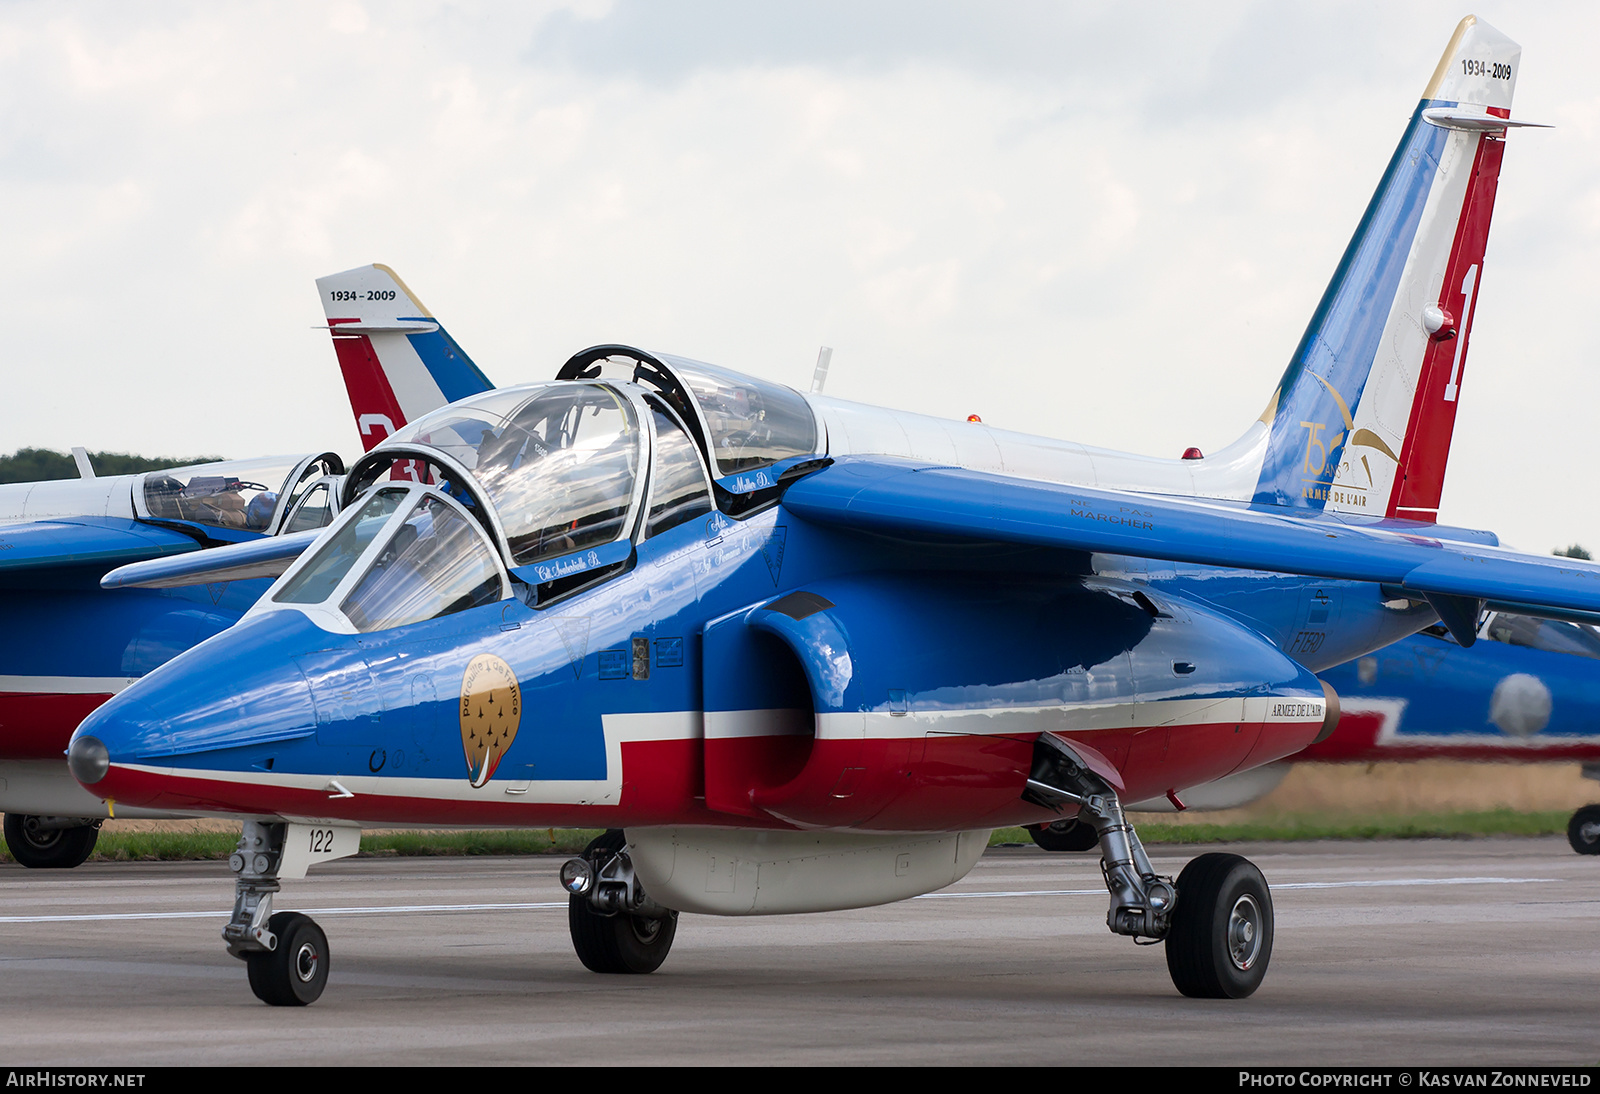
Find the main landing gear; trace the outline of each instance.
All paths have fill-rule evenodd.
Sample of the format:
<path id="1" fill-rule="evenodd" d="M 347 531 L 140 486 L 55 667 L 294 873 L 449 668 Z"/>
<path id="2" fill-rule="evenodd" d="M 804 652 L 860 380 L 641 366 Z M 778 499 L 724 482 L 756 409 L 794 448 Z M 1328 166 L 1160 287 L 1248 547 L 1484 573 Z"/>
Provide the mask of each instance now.
<path id="1" fill-rule="evenodd" d="M 1074 818 L 1068 818 L 1049 823 L 1027 826 L 1027 830 L 1034 843 L 1043 850 L 1054 852 L 1082 852 L 1097 848 L 1099 841 L 1099 835 L 1093 824 Z"/>
<path id="2" fill-rule="evenodd" d="M 1573 815 L 1568 826 L 1569 843 L 1577 853 L 1595 855 L 1600 853 L 1600 805 L 1591 804 L 1580 808 Z M 1582 773 L 1585 778 L 1600 780 L 1600 764 L 1586 762 L 1582 767 Z M 7 832 L 9 840 L 9 826 Z"/>
<path id="3" fill-rule="evenodd" d="M 228 861 L 236 876 L 236 898 L 232 916 L 222 933 L 230 954 L 247 962 L 250 987 L 259 1000 L 275 1006 L 304 1006 L 316 1001 L 326 986 L 329 970 L 329 949 L 325 934 L 311 918 L 295 912 L 272 913 L 273 896 L 281 889 L 278 877 L 288 828 L 287 824 L 246 821 L 236 850 Z"/>
<path id="4" fill-rule="evenodd" d="M 97 843 L 100 821 L 74 817 L 40 816 L 7 813 L 4 818 L 4 835 L 8 850 L 16 862 L 26 867 L 70 869 L 82 864 L 89 856 Z"/>
<path id="5" fill-rule="evenodd" d="M 1111 899 L 1106 922 L 1113 933 L 1164 942 L 1169 974 L 1182 995 L 1203 998 L 1245 998 L 1259 988 L 1271 955 L 1274 921 L 1270 891 L 1260 871 L 1244 857 L 1228 854 L 1205 854 L 1191 861 L 1175 880 L 1156 874 L 1133 828 L 1127 822 L 1114 789 L 1066 742 L 1048 733 L 1037 739 L 1025 800 L 1060 811 L 1075 806 L 1078 823 L 1093 828 L 1102 850 L 1101 868 Z"/>
<path id="6" fill-rule="evenodd" d="M 1600 805 L 1587 805 L 1575 811 L 1568 825 L 1568 836 L 1570 845 L 1577 853 L 1593 855 L 1600 854 Z"/>
<path id="7" fill-rule="evenodd" d="M 569 860 L 560 870 L 562 885 L 569 890 L 569 930 L 578 958 L 593 972 L 642 974 L 655 971 L 665 960 L 675 936 L 678 913 L 653 902 L 635 877 L 623 830 L 608 830 L 587 846 L 582 857 Z"/>

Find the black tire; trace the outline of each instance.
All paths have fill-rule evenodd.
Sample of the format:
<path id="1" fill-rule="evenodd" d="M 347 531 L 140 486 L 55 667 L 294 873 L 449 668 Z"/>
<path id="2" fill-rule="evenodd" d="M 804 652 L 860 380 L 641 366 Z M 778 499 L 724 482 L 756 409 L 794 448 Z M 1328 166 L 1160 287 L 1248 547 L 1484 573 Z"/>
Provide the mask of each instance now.
<path id="1" fill-rule="evenodd" d="M 654 972 L 665 961 L 675 936 L 677 912 L 661 919 L 624 914 L 603 915 L 594 910 L 586 896 L 569 895 L 569 930 L 576 953 L 586 968 L 598 973 L 643 974 Z M 626 842 L 623 830 L 610 830 L 590 842 L 583 855 L 598 867 L 607 856 L 623 849 Z"/>
<path id="2" fill-rule="evenodd" d="M 1071 819 L 1044 824 L 1027 826 L 1027 830 L 1036 845 L 1049 852 L 1083 852 L 1099 847 L 1099 836 L 1094 826 L 1077 819 Z"/>
<path id="3" fill-rule="evenodd" d="M 1568 825 L 1568 840 L 1574 851 L 1580 854 L 1595 855 L 1600 854 L 1600 805 L 1587 805 L 1575 811 Z M 1586 827 L 1590 830 L 1587 835 L 1584 830 Z"/>
<path id="4" fill-rule="evenodd" d="M 1197 857 L 1187 865 L 1176 880 L 1177 900 L 1164 948 L 1172 981 L 1183 995 L 1196 998 L 1244 998 L 1254 993 L 1266 974 L 1273 942 L 1273 911 L 1269 888 L 1260 871 L 1250 861 L 1233 854 L 1211 853 Z"/>
<path id="5" fill-rule="evenodd" d="M 92 852 L 97 842 L 99 830 L 95 825 L 30 832 L 27 822 L 36 818 L 25 815 L 7 813 L 4 818 L 4 836 L 9 852 L 18 863 L 29 868 L 70 869 L 82 864 Z"/>
<path id="6" fill-rule="evenodd" d="M 246 958 L 251 989 L 260 1000 L 272 1006 L 305 1006 L 316 1001 L 324 991 L 329 973 L 329 949 L 325 934 L 311 918 L 299 913 L 281 912 L 273 915 L 269 921 L 269 928 L 278 938 L 277 948 L 270 952 L 251 953 Z"/>

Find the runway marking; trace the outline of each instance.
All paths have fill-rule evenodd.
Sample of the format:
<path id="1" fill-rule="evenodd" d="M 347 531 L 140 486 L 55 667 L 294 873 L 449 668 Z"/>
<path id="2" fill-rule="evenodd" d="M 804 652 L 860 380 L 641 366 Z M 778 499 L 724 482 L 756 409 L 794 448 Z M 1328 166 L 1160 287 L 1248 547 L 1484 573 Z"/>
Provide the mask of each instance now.
<path id="1" fill-rule="evenodd" d="M 487 903 L 316 908 L 295 909 L 305 914 L 330 915 L 364 915 L 392 913 L 462 912 L 492 910 L 534 910 L 564 908 L 568 906 L 566 901 L 529 903 Z M 209 910 L 203 911 L 20 916 L 0 916 L 0 923 L 34 923 L 219 918 L 230 918 L 231 910 Z"/>
<path id="2" fill-rule="evenodd" d="M 1565 879 L 1536 878 L 1461 877 L 1457 878 L 1425 878 L 1328 882 L 1313 882 L 1269 884 L 1271 890 L 1296 890 L 1396 886 L 1400 885 L 1415 886 L 1491 884 L 1559 883 Z"/>
<path id="3" fill-rule="evenodd" d="M 1048 896 L 1105 895 L 1108 891 L 1103 887 L 1073 890 L 990 891 L 986 892 L 938 892 L 923 894 L 911 899 L 958 899 Z"/>
<path id="4" fill-rule="evenodd" d="M 564 900 L 553 902 L 480 903 L 340 907 L 295 909 L 303 913 L 328 916 L 542 910 L 563 909 L 569 905 Z M 1270 885 L 1272 891 L 1415 886 L 1557 883 L 1562 879 L 1489 877 L 1455 877 L 1451 878 L 1406 878 L 1348 881 L 1284 883 Z M 10 924 L 227 918 L 232 914 L 229 910 L 72 914 L 64 915 L 0 916 L 0 924 Z M 1106 889 L 1101 887 L 1089 889 L 958 892 L 938 892 L 920 895 L 911 899 L 960 899 L 1106 895 Z"/>
<path id="5" fill-rule="evenodd" d="M 1448 878 L 1405 878 L 1351 881 L 1285 883 L 1269 883 L 1270 891 L 1377 887 L 1497 884 L 1556 883 L 1562 879 L 1537 878 L 1470 877 Z M 911 899 L 949 899 L 1047 896 L 1106 895 L 1107 891 L 1104 887 L 1090 889 L 965 892 L 937 892 L 922 895 Z"/>

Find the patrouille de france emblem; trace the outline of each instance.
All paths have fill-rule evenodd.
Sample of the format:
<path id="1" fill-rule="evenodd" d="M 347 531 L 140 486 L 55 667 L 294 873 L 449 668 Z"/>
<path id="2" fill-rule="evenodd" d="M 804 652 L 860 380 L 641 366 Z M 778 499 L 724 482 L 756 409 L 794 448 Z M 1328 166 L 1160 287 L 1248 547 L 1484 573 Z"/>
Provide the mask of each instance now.
<path id="1" fill-rule="evenodd" d="M 480 654 L 472 659 L 464 673 L 461 690 L 460 717 L 461 736 L 471 785 L 476 788 L 485 785 L 492 776 L 516 736 L 521 716 L 521 696 L 515 674 L 507 662 L 494 654 Z"/>

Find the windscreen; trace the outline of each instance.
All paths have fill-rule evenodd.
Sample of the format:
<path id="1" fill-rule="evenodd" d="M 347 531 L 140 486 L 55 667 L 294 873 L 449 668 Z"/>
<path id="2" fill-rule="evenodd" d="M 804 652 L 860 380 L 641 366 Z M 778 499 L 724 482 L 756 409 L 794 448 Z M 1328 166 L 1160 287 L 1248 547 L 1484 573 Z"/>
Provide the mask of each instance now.
<path id="1" fill-rule="evenodd" d="M 374 560 L 340 608 L 359 631 L 371 632 L 432 619 L 498 600 L 503 592 L 500 573 L 482 533 L 443 500 L 431 495 L 422 497 Z"/>
<path id="2" fill-rule="evenodd" d="M 311 561 L 297 572 L 272 598 L 277 603 L 316 604 L 327 600 L 359 557 L 407 496 L 405 488 L 386 488 L 373 495 L 360 505 L 355 515 L 324 541 Z"/>

